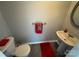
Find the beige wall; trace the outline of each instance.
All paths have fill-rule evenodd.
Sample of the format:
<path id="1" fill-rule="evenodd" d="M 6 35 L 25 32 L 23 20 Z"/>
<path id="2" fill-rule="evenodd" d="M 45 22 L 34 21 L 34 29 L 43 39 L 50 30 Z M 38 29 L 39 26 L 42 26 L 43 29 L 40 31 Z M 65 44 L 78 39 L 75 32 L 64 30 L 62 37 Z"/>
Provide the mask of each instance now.
<path id="1" fill-rule="evenodd" d="M 78 29 L 73 26 L 72 25 L 70 21 L 70 15 L 72 10 L 74 6 L 77 2 L 75 1 L 74 3 L 73 1 L 70 7 L 67 15 L 66 20 L 64 23 L 64 24 L 63 28 L 67 28 L 71 35 L 76 36 L 78 39 L 79 37 L 79 29 Z"/>
<path id="2" fill-rule="evenodd" d="M 13 33 L 14 37 L 18 38 L 27 42 L 36 42 L 48 40 L 56 40 L 56 31 L 62 29 L 62 26 L 66 16 L 66 14 L 68 11 L 69 6 L 71 2 L 67 2 L 63 1 L 65 2 L 2 2 L 0 3 L 1 5 L 1 11 L 3 15 L 3 16 L 8 24 L 12 33 Z M 37 21 L 38 17 L 39 19 L 40 17 L 42 22 L 46 22 L 47 23 L 44 27 L 44 31 L 43 34 L 40 35 L 35 33 L 34 30 L 34 25 L 31 24 L 36 21 Z"/>

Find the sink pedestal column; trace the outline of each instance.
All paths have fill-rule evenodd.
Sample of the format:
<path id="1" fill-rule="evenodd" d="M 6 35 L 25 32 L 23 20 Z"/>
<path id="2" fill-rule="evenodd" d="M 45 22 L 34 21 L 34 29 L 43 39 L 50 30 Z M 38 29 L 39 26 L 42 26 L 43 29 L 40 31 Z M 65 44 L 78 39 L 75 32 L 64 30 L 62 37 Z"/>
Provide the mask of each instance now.
<path id="1" fill-rule="evenodd" d="M 58 56 L 62 56 L 62 57 L 66 56 L 66 55 L 69 51 L 69 50 L 73 49 L 71 48 L 73 47 L 66 44 L 63 42 L 61 42 L 57 50 Z"/>

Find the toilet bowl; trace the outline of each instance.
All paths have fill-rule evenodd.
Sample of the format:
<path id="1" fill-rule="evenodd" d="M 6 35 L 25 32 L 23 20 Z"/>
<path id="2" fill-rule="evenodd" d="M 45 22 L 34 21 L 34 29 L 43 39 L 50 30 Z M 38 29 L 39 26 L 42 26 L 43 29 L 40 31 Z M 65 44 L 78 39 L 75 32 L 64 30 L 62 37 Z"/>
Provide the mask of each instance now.
<path id="1" fill-rule="evenodd" d="M 29 55 L 30 51 L 30 46 L 27 44 L 23 44 L 21 45 L 17 47 L 16 46 L 15 53 L 14 51 L 15 56 L 20 57 L 25 57 Z"/>

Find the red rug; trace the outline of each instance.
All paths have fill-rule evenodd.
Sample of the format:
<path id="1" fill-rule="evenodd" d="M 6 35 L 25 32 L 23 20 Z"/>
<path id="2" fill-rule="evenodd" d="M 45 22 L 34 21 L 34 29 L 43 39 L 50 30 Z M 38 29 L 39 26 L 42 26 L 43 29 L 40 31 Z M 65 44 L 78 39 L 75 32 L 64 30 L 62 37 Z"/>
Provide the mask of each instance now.
<path id="1" fill-rule="evenodd" d="M 54 47 L 52 47 L 50 43 L 40 43 L 41 52 L 41 56 L 44 57 L 55 57 L 56 55 L 56 51 L 55 53 Z"/>

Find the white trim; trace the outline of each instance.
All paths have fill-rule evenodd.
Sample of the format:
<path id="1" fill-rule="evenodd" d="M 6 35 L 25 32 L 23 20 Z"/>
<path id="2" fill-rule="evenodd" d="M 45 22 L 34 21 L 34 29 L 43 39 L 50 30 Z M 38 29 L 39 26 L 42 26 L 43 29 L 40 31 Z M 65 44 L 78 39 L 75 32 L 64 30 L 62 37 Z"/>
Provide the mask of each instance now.
<path id="1" fill-rule="evenodd" d="M 36 44 L 48 42 L 57 42 L 58 45 L 58 40 L 48 40 L 50 41 L 46 41 L 36 42 L 30 42 L 26 44 Z"/>

